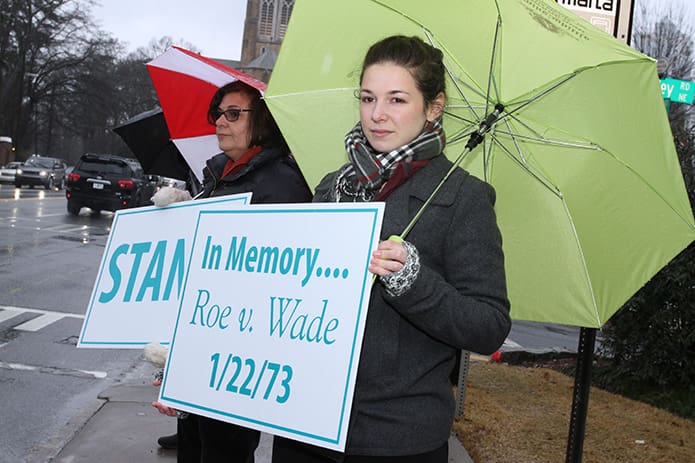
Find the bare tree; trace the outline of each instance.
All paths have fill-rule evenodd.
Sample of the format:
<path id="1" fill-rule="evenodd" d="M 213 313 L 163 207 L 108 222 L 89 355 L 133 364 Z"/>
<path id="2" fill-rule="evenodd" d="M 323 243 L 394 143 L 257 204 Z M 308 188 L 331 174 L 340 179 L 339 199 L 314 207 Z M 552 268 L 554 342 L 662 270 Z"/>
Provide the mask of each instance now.
<path id="1" fill-rule="evenodd" d="M 13 137 L 20 155 L 26 156 L 29 149 L 36 151 L 54 151 L 65 134 L 65 130 L 75 132 L 78 127 L 73 116 L 71 100 L 79 100 L 94 107 L 104 100 L 107 87 L 98 72 L 99 66 L 113 64 L 115 55 L 119 49 L 119 42 L 95 28 L 89 13 L 92 2 L 88 0 L 2 0 L 0 7 L 1 22 L 0 31 L 0 101 L 4 111 L 0 114 L 0 131 Z M 92 89 L 84 83 L 99 81 L 99 85 Z"/>
<path id="2" fill-rule="evenodd" d="M 695 380 L 695 305 L 695 243 L 691 245 L 678 255 L 625 304 L 621 309 L 604 327 L 602 344 L 604 352 L 611 358 L 611 373 L 604 378 L 604 385 L 611 386 L 619 390 L 658 391 L 662 397 L 669 393 L 676 397 Z M 655 1 L 649 0 L 638 9 L 633 30 L 633 46 L 648 55 L 667 61 L 666 75 L 681 80 L 692 80 L 694 70 L 693 57 L 693 16 L 684 6 L 668 11 L 658 8 Z M 675 144 L 691 206 L 695 204 L 695 129 L 692 124 L 692 105 L 673 104 L 669 113 Z M 675 399 L 670 404 L 674 413 L 685 413 Z M 642 396 L 647 400 L 655 394 Z"/>
<path id="3" fill-rule="evenodd" d="M 164 36 L 160 38 L 152 38 L 149 43 L 145 46 L 138 47 L 135 52 L 131 53 L 128 57 L 142 59 L 148 61 L 153 59 L 166 51 L 174 45 L 180 46 L 196 53 L 200 53 L 196 46 L 182 39 L 175 41 L 171 36 Z"/>
<path id="4" fill-rule="evenodd" d="M 666 10 L 655 0 L 644 0 L 636 7 L 632 37 L 632 46 L 645 54 L 661 61 L 664 66 L 664 73 L 661 77 L 670 77 L 680 80 L 692 81 L 695 76 L 695 66 L 693 62 L 695 28 L 692 11 L 683 4 L 678 4 Z M 674 132 L 688 128 L 688 122 L 693 116 L 694 112 L 691 105 L 677 104 L 671 106 L 669 114 Z"/>
<path id="5" fill-rule="evenodd" d="M 145 64 L 172 46 L 174 42 L 171 37 L 152 38 L 150 43 L 127 55 L 123 44 L 97 27 L 91 15 L 93 0 L 0 0 L 0 108 L 0 136 L 12 136 L 20 160 L 34 152 L 59 156 L 75 162 L 84 151 L 128 153 L 127 148 L 110 129 L 136 114 L 156 107 L 157 101 Z M 179 40 L 180 45 L 193 51 L 197 51 L 193 45 Z"/>

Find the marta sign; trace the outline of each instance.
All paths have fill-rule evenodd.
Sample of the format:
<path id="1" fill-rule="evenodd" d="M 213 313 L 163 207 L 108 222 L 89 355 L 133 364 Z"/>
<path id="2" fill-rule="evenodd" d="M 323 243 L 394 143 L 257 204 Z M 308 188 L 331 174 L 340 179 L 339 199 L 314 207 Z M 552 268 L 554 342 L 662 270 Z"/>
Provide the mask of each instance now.
<path id="1" fill-rule="evenodd" d="M 630 43 L 631 24 L 632 18 L 633 0 L 556 0 L 557 3 L 572 11 L 592 24 L 602 30 L 626 43 Z"/>

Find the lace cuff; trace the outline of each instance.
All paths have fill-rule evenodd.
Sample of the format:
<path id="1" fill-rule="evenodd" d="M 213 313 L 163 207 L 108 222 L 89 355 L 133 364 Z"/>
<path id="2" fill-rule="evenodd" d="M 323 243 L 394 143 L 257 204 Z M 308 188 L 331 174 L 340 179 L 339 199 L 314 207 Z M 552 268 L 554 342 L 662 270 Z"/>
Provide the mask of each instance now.
<path id="1" fill-rule="evenodd" d="M 419 255 L 416 247 L 405 240 L 403 243 L 408 255 L 402 269 L 396 272 L 386 275 L 380 277 L 381 282 L 383 283 L 388 294 L 392 296 L 401 296 L 411 288 L 417 277 L 420 269 Z"/>

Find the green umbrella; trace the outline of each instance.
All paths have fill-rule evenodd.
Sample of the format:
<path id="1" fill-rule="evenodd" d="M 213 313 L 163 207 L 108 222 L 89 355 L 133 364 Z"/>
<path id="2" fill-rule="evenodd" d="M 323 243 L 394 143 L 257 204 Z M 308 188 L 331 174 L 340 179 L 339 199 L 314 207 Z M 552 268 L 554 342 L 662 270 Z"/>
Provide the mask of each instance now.
<path id="1" fill-rule="evenodd" d="M 447 90 L 449 98 L 444 123 L 448 139 L 447 156 L 475 175 L 493 184 L 497 192 L 496 212 L 503 236 L 512 317 L 516 319 L 600 328 L 622 304 L 695 238 L 695 227 L 661 95 L 655 61 L 614 39 L 550 0 L 459 0 L 428 2 L 420 0 L 297 0 L 265 97 L 311 186 L 316 184 L 321 177 L 347 161 L 342 139 L 358 119 L 357 89 L 361 62 L 369 45 L 391 34 L 418 35 L 444 52 L 448 75 Z M 480 145 L 467 144 L 475 131 L 485 136 Z"/>

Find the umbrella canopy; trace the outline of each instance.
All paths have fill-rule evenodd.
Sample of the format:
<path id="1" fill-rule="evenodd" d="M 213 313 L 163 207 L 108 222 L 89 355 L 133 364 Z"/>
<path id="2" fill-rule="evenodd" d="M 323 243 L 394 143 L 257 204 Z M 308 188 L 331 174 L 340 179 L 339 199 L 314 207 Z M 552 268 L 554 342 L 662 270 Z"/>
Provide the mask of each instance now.
<path id="1" fill-rule="evenodd" d="M 265 98 L 311 186 L 324 175 L 347 161 L 342 139 L 359 117 L 355 95 L 363 56 L 370 44 L 392 34 L 417 35 L 443 51 L 448 75 L 444 124 L 448 139 L 446 155 L 497 189 L 497 218 L 503 235 L 512 318 L 597 328 L 662 267 L 695 238 L 695 227 L 660 91 L 655 62 L 548 0 L 455 0 L 430 3 L 419 0 L 297 0 Z M 474 149 L 465 148 L 474 132 L 485 133 L 484 141 Z M 323 20 L 327 17 L 341 18 L 339 22 Z"/>
<path id="2" fill-rule="evenodd" d="M 172 141 L 161 109 L 157 108 L 136 115 L 120 125 L 111 129 L 121 137 L 139 161 L 145 173 L 184 180 L 188 178 L 188 165 Z"/>
<path id="3" fill-rule="evenodd" d="M 165 117 L 172 140 L 187 162 L 198 179 L 202 183 L 205 161 L 220 151 L 215 134 L 215 127 L 208 123 L 207 114 L 210 101 L 213 95 L 218 88 L 228 83 L 239 80 L 257 89 L 263 94 L 266 87 L 264 83 L 242 72 L 211 59 L 185 49 L 174 46 L 148 63 L 147 67 Z"/>

